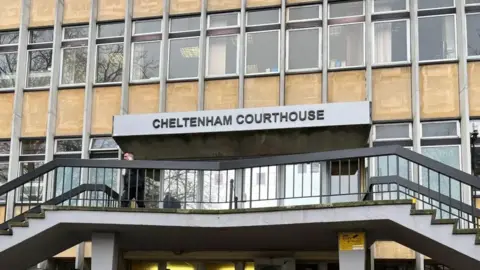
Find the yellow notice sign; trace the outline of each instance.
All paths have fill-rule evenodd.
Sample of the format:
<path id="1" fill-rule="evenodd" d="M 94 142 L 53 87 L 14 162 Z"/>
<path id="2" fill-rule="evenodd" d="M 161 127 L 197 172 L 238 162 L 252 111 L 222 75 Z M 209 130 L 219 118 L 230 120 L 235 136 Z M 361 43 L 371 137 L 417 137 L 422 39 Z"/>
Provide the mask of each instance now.
<path id="1" fill-rule="evenodd" d="M 359 250 L 363 250 L 365 245 L 365 233 L 361 232 L 357 233 L 340 233 L 339 236 L 339 247 L 340 251 L 348 251 Z"/>

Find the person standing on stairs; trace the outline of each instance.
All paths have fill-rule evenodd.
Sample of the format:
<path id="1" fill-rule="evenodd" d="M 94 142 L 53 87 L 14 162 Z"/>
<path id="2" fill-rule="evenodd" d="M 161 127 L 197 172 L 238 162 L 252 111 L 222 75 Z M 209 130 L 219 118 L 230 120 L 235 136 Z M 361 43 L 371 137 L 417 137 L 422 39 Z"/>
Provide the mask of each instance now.
<path id="1" fill-rule="evenodd" d="M 145 194 L 145 170 L 139 169 L 122 169 L 123 184 L 123 190 L 121 198 L 121 207 L 127 207 L 132 199 L 135 199 L 136 203 L 139 208 L 145 208 L 144 198 Z M 134 154 L 126 152 L 123 156 L 125 160 L 134 160 Z"/>

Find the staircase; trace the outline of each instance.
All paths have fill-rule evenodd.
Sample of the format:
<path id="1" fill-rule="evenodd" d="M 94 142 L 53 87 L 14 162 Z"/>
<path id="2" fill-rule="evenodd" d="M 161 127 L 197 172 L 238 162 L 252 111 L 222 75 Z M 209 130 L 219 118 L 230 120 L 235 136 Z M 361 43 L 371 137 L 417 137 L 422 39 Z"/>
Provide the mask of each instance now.
<path id="1" fill-rule="evenodd" d="M 14 203 L 14 207 L 29 205 L 28 210 L 0 224 L 0 264 L 8 269 L 25 269 L 62 251 L 81 242 L 90 240 L 94 231 L 116 231 L 124 241 L 118 244 L 125 250 L 157 249 L 168 250 L 237 250 L 267 249 L 274 245 L 277 250 L 311 250 L 336 249 L 336 240 L 326 237 L 336 231 L 366 231 L 370 244 L 378 240 L 396 241 L 454 269 L 480 269 L 480 231 L 478 225 L 480 214 L 473 200 L 479 187 L 474 177 L 406 149 L 388 146 L 382 147 L 231 161 L 190 162 L 186 161 L 123 161 L 55 160 L 28 174 L 20 177 L 0 187 L 0 195 L 8 194 L 10 203 Z M 167 171 L 183 169 L 218 172 L 227 170 L 260 168 L 273 165 L 308 164 L 346 160 L 350 160 L 366 160 L 377 170 L 368 180 L 363 191 L 348 193 L 349 198 L 356 197 L 357 201 L 278 207 L 246 208 L 255 204 L 230 184 L 222 193 L 222 198 L 182 198 L 185 207 L 210 207 L 215 203 L 231 206 L 229 210 L 161 209 L 162 197 L 157 193 L 155 198 L 146 198 L 148 209 L 128 208 L 119 208 L 120 198 L 113 180 L 122 169 L 143 169 L 149 179 L 155 179 Z M 45 181 L 44 200 L 40 202 L 24 202 L 16 198 L 20 190 L 34 182 Z M 305 235 L 315 235 L 319 240 L 309 244 L 303 241 Z M 275 194 L 273 201 L 293 199 L 286 194 Z M 395 166 L 387 165 L 387 170 L 378 170 L 384 162 L 394 159 Z M 53 187 L 53 192 L 48 192 L 48 185 Z M 65 185 L 66 181 L 77 184 Z M 302 194 L 307 199 L 313 197 Z"/>

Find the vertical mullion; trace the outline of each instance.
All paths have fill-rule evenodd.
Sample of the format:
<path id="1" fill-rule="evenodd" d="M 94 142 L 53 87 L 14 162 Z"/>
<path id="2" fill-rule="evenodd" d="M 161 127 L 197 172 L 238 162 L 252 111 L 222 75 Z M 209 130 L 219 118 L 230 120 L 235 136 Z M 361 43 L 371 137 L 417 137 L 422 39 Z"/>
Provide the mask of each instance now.
<path id="1" fill-rule="evenodd" d="M 322 103 L 328 103 L 328 71 L 329 63 L 328 58 L 329 60 L 328 49 L 329 40 L 328 27 L 328 4 L 329 0 L 324 0 L 322 3 L 322 55 L 323 59 L 322 66 L 322 87 L 321 91 L 322 95 Z"/>
<path id="2" fill-rule="evenodd" d="M 159 92 L 160 90 L 159 101 L 159 112 L 166 112 L 166 95 L 167 81 L 168 57 L 168 52 L 169 44 L 168 46 L 169 34 L 169 16 L 170 0 L 164 0 L 163 3 L 162 34 L 161 49 L 160 64 L 160 87 Z"/>
<path id="3" fill-rule="evenodd" d="M 132 52 L 131 47 L 132 26 L 133 8 L 133 1 L 127 1 L 126 2 L 124 27 L 125 27 L 124 33 L 123 56 L 122 76 L 121 95 L 120 115 L 128 114 L 129 106 L 129 85 L 131 56 Z"/>

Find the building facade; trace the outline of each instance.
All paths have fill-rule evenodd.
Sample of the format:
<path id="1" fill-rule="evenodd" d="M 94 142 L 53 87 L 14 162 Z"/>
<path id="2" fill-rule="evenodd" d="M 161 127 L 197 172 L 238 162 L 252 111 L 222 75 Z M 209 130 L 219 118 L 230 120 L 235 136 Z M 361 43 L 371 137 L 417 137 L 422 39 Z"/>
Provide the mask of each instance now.
<path id="1" fill-rule="evenodd" d="M 372 127 L 363 145 L 380 146 L 397 144 L 471 174 L 471 133 L 480 113 L 480 0 L 227 0 L 0 0 L 0 139 L 0 185 L 31 171 L 47 162 L 59 158 L 104 159 L 119 159 L 122 151 L 113 138 L 113 116 L 118 115 L 226 110 L 370 101 Z M 409 249 L 392 242 L 382 242 L 375 245 L 376 269 L 411 269 L 422 256 Z M 90 243 L 85 243 L 67 250 L 53 258 L 59 265 L 74 263 L 78 256 L 89 258 L 91 253 Z M 131 269 L 157 269 L 158 265 L 150 260 L 136 260 Z M 167 269 L 197 269 L 186 258 L 184 262 L 168 262 Z M 235 268 L 235 264 L 203 263 L 206 269 Z M 440 269 L 435 263 L 427 258 L 424 269 Z M 37 192 L 40 187 L 32 187 L 30 195 Z M 173 156 L 159 154 L 158 158 L 168 158 Z M 233 178 L 227 174 L 220 179 Z M 274 150 L 266 154 L 279 154 Z M 247 263 L 245 269 L 254 266 Z M 174 158 L 189 158 L 181 155 Z"/>

